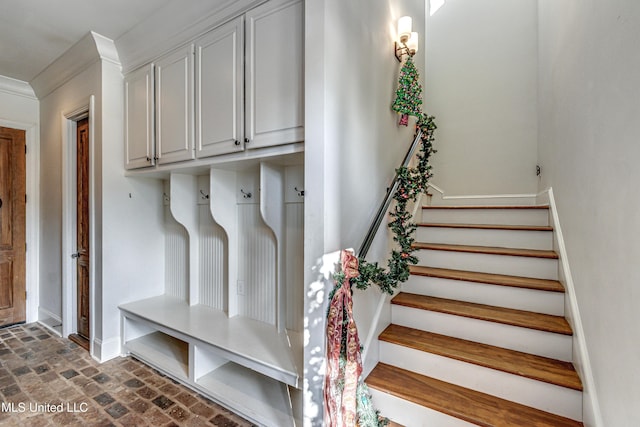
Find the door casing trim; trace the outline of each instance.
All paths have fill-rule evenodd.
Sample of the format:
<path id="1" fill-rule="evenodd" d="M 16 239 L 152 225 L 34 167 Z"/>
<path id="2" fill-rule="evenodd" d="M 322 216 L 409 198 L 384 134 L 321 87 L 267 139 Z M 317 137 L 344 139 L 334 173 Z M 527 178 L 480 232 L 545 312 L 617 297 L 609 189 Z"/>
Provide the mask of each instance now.
<path id="1" fill-rule="evenodd" d="M 96 241 L 95 236 L 95 153 L 94 136 L 95 98 L 92 94 L 75 108 L 62 113 L 62 200 L 62 251 L 61 255 L 62 269 L 62 336 L 64 337 L 77 332 L 77 267 L 70 255 L 76 251 L 76 232 L 77 228 L 76 207 L 76 152 L 77 144 L 76 137 L 77 121 L 84 118 L 89 117 L 89 219 L 90 227 L 89 234 L 90 260 L 89 273 L 90 311 L 89 315 L 90 327 L 90 355 L 94 355 L 95 321 L 95 306 L 96 302 L 95 287 L 96 274 L 94 258 Z"/>

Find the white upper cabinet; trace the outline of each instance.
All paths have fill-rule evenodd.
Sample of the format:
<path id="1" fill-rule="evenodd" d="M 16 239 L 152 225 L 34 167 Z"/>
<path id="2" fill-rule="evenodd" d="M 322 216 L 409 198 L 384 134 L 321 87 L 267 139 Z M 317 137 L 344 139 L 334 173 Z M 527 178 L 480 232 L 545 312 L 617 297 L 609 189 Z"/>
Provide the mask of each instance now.
<path id="1" fill-rule="evenodd" d="M 270 0 L 244 14 L 213 29 L 186 45 L 174 50 L 158 59 L 153 63 L 130 73 L 125 77 L 126 91 L 126 151 L 125 168 L 132 169 L 197 159 L 198 166 L 225 160 L 210 157 L 304 141 L 304 55 L 303 2 L 299 0 Z M 240 158 L 260 157 L 265 152 L 276 156 L 278 149 L 246 152 Z M 235 160 L 240 156 L 229 156 Z"/>
<path id="2" fill-rule="evenodd" d="M 196 41 L 195 47 L 196 57 L 196 157 L 204 157 L 242 151 L 244 147 L 244 123 L 243 110 L 244 64 L 243 60 L 244 42 L 243 17 L 240 17 L 212 31 Z"/>
<path id="3" fill-rule="evenodd" d="M 154 105 L 153 101 L 154 79 L 154 65 L 151 64 L 125 76 L 125 168 L 130 169 L 152 166 L 155 162 L 154 160 L 155 152 L 154 129 Z"/>
<path id="4" fill-rule="evenodd" d="M 193 45 L 190 44 L 163 57 L 156 62 L 155 84 L 156 88 L 156 134 L 158 163 L 162 164 L 190 159 L 194 159 L 194 103 L 193 99 L 194 89 L 194 60 Z"/>
<path id="5" fill-rule="evenodd" d="M 245 73 L 247 94 L 245 112 L 246 116 L 247 148 L 255 148 L 304 141 L 304 101 L 303 60 L 304 56 L 303 4 L 300 0 L 290 1 L 272 0 L 246 13 L 246 68 Z"/>

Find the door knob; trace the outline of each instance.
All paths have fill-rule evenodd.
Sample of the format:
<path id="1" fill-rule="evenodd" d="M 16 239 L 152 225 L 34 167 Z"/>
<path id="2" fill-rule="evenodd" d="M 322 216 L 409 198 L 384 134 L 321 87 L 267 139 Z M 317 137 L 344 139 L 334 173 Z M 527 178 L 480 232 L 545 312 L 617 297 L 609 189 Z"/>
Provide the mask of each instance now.
<path id="1" fill-rule="evenodd" d="M 80 253 L 78 251 L 77 253 L 71 254 L 71 258 L 78 258 L 80 257 Z"/>

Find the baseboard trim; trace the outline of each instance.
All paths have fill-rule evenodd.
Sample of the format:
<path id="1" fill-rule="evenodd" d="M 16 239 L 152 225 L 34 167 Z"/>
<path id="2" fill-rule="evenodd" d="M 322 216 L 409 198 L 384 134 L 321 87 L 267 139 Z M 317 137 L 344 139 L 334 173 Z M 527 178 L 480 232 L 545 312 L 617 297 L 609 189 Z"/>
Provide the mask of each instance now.
<path id="1" fill-rule="evenodd" d="M 121 340 L 119 336 L 103 341 L 99 339 L 93 339 L 92 344 L 92 349 L 91 356 L 96 360 L 101 363 L 105 362 L 121 355 Z"/>
<path id="2" fill-rule="evenodd" d="M 505 194 L 483 195 L 445 195 L 445 191 L 441 188 L 431 183 L 427 187 L 432 190 L 429 204 L 433 206 L 444 205 L 532 205 L 536 204 L 537 194 L 529 194 L 525 193 L 519 194 Z"/>
<path id="3" fill-rule="evenodd" d="M 38 317 L 37 322 L 46 328 L 51 332 L 58 336 L 62 336 L 61 331 L 62 324 L 61 317 L 41 307 L 38 307 Z"/>
<path id="4" fill-rule="evenodd" d="M 584 387 L 583 396 L 583 421 L 586 427 L 600 427 L 604 426 L 598 399 L 588 351 L 575 289 L 563 236 L 556 204 L 552 188 L 548 188 L 537 195 L 537 202 L 549 204 L 550 220 L 555 231 L 554 236 L 554 245 L 559 257 L 559 279 L 565 288 L 566 303 L 565 314 L 574 331 L 573 340 L 573 358 L 574 364 L 583 382 Z"/>

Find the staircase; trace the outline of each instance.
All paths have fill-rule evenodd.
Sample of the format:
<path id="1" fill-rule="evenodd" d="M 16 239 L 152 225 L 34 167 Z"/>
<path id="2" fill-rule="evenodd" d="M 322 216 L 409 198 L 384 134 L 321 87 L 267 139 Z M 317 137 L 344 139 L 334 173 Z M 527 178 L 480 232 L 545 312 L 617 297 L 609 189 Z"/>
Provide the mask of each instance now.
<path id="1" fill-rule="evenodd" d="M 372 392 L 374 403 L 384 416 L 404 426 L 454 427 L 461 426 L 581 426 L 582 412 L 582 384 L 572 364 L 572 331 L 564 316 L 564 289 L 557 280 L 558 258 L 553 249 L 553 229 L 549 225 L 548 206 L 429 206 L 422 209 L 423 221 L 418 227 L 415 245 L 420 262 L 411 269 L 411 277 L 392 301 L 391 324 L 379 336 L 380 362 L 365 380 Z"/>

